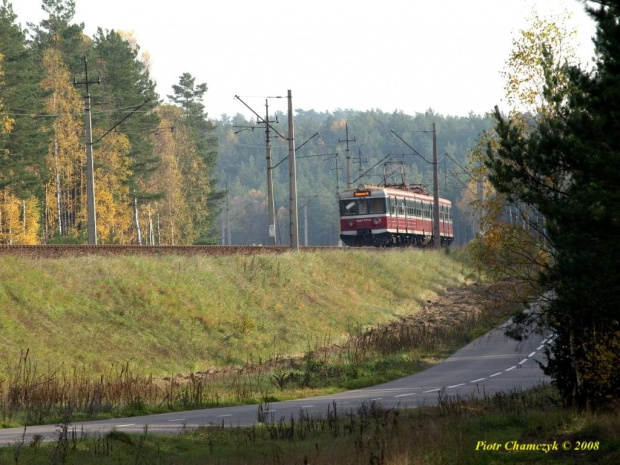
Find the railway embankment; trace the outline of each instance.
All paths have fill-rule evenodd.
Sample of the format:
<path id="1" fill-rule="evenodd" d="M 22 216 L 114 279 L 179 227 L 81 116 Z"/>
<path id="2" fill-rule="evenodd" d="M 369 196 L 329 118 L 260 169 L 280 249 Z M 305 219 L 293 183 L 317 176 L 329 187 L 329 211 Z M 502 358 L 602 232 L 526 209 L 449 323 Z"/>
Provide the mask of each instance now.
<path id="1" fill-rule="evenodd" d="M 471 283 L 474 273 L 465 254 L 457 251 L 450 254 L 419 250 L 400 250 L 386 253 L 367 251 L 329 251 L 300 253 L 212 255 L 95 255 L 73 256 L 66 253 L 41 258 L 30 254 L 0 254 L 0 324 L 2 332 L 3 361 L 0 372 L 5 372 L 25 351 L 41 365 L 69 366 L 84 365 L 94 372 L 125 364 L 159 375 L 205 371 L 224 366 L 244 365 L 249 361 L 302 354 L 320 347 L 338 344 L 364 329 L 405 319 L 415 314 L 448 289 Z"/>

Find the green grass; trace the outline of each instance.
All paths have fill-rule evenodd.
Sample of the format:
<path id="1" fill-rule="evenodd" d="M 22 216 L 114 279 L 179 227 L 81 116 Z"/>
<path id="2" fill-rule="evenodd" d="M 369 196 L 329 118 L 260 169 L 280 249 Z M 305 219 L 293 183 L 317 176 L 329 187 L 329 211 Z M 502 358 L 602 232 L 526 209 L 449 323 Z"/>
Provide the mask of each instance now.
<path id="1" fill-rule="evenodd" d="M 0 256 L 0 327 L 5 363 L 0 365 L 0 373 L 6 373 L 8 364 L 16 362 L 23 351 L 29 349 L 31 359 L 41 365 L 72 366 L 76 364 L 87 365 L 92 372 L 103 372 L 113 365 L 119 366 L 129 362 L 133 367 L 157 375 L 192 372 L 232 364 L 242 366 L 250 358 L 265 359 L 280 355 L 302 354 L 316 347 L 341 341 L 358 329 L 386 322 L 417 311 L 419 302 L 432 297 L 446 288 L 464 283 L 470 271 L 463 263 L 463 254 L 447 254 L 416 250 L 390 253 L 357 252 L 309 253 L 223 257 L 94 257 L 39 259 Z"/>

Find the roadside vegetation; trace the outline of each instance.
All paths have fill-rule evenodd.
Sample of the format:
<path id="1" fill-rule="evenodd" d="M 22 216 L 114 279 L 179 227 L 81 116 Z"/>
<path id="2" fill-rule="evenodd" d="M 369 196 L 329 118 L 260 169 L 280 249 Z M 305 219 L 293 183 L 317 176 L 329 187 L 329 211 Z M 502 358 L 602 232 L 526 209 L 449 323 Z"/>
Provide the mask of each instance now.
<path id="1" fill-rule="evenodd" d="M 0 449 L 0 463 L 31 464 L 65 463 L 70 464 L 144 463 L 153 464 L 196 464 L 215 463 L 238 464 L 334 464 L 446 464 L 544 463 L 563 464 L 586 463 L 617 464 L 620 459 L 620 418 L 616 412 L 585 413 L 563 408 L 558 392 L 547 386 L 525 392 L 513 391 L 475 400 L 464 398 L 441 398 L 437 406 L 409 410 L 385 409 L 378 404 L 366 404 L 355 411 L 344 411 L 334 408 L 323 418 L 301 417 L 294 422 L 286 418 L 268 418 L 252 427 L 232 428 L 216 425 L 186 431 L 178 435 L 152 435 L 147 428 L 140 435 L 131 435 L 115 430 L 103 435 L 84 435 L 66 422 L 59 422 L 56 441 L 42 444 L 38 438 L 28 442 L 18 439 L 13 446 Z"/>

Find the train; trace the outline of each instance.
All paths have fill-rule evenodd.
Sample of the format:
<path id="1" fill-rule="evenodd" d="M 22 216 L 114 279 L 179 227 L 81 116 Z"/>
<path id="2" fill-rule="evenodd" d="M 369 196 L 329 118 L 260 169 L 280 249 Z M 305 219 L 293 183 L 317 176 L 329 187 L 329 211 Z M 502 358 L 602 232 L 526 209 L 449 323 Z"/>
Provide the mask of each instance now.
<path id="1" fill-rule="evenodd" d="M 353 247 L 371 246 L 380 247 L 427 247 L 434 246 L 435 242 L 433 235 L 433 220 L 434 198 L 429 194 L 424 186 L 417 184 L 411 185 L 403 184 L 392 186 L 380 186 L 360 184 L 356 187 L 346 189 L 339 193 L 340 231 L 340 238 L 345 245 Z M 439 222 L 440 242 L 441 246 L 449 246 L 453 239 L 452 203 L 447 199 L 439 198 Z"/>

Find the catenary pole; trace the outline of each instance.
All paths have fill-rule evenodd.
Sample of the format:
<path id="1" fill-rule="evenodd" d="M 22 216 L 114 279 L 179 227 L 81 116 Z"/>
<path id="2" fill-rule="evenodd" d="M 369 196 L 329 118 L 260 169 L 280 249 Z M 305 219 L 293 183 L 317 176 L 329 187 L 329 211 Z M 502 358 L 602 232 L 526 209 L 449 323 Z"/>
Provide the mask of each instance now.
<path id="1" fill-rule="evenodd" d="M 89 84 L 100 83 L 100 80 L 94 81 L 89 81 L 88 74 L 87 58 L 84 56 L 85 81 L 81 82 L 77 82 L 74 77 L 74 85 L 85 85 L 86 93 L 84 96 L 85 103 L 84 108 L 85 134 L 86 156 L 87 195 L 87 219 L 88 241 L 89 245 L 97 245 L 96 207 L 95 196 L 94 173 L 94 166 L 92 148 L 93 144 L 92 139 L 91 97 L 89 90 Z"/>
<path id="2" fill-rule="evenodd" d="M 438 170 L 438 158 L 437 141 L 436 126 L 434 122 L 432 131 L 433 133 L 433 195 L 434 199 L 433 218 L 433 225 L 434 247 L 438 249 L 441 245 L 439 217 L 440 216 L 439 207 L 439 193 Z"/>
<path id="3" fill-rule="evenodd" d="M 269 222 L 268 228 L 269 240 L 269 246 L 275 246 L 276 244 L 275 206 L 274 193 L 273 189 L 272 150 L 270 132 L 270 125 L 265 123 L 266 149 L 267 179 L 268 220 Z M 265 100 L 266 114 L 265 121 L 269 124 L 269 110 L 268 99 Z"/>
<path id="4" fill-rule="evenodd" d="M 345 156 L 346 162 L 347 189 L 351 188 L 351 166 L 350 168 L 351 159 L 349 146 L 349 142 L 356 142 L 355 136 L 353 139 L 349 139 L 348 124 L 349 123 L 345 123 L 345 140 L 339 139 L 339 142 L 346 142 Z"/>
<path id="5" fill-rule="evenodd" d="M 296 177 L 295 145 L 294 140 L 293 108 L 292 103 L 292 93 L 289 89 L 287 93 L 288 103 L 288 132 L 289 154 L 289 192 L 290 214 L 290 248 L 294 250 L 299 249 L 298 234 L 297 194 Z"/>

